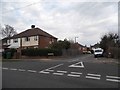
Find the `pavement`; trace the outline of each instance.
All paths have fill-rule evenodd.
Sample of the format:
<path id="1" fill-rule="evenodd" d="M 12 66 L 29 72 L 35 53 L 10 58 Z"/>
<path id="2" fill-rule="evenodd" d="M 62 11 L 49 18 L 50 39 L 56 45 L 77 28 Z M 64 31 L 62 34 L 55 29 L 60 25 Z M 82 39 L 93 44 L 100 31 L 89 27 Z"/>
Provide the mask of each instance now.
<path id="1" fill-rule="evenodd" d="M 22 60 L 18 62 L 4 62 L 2 63 L 2 67 L 0 67 L 2 70 L 2 87 L 5 88 L 118 88 L 118 87 L 120 83 L 120 76 L 118 72 L 119 72 L 119 63 L 115 63 L 118 61 L 116 60 L 110 59 L 110 62 L 108 62 L 109 60 L 105 58 L 94 58 L 94 56 L 90 54 L 83 56 L 65 59 L 51 59 L 43 60 L 45 59 L 30 60 L 32 59 L 26 60 Z M 107 63 L 104 62 L 107 61 Z"/>
<path id="2" fill-rule="evenodd" d="M 78 56 L 80 55 L 76 56 L 65 56 L 51 57 L 47 57 L 49 58 L 43 57 L 34 59 L 30 58 L 24 59 L 26 58 L 22 59 L 4 59 L 3 63 L 5 61 L 55 61 L 53 60 L 58 61 L 68 61 L 72 62 L 76 61 L 80 59 L 81 61 L 95 63 L 110 63 L 114 64 L 112 63 L 120 64 L 120 61 L 118 59 L 108 58 L 103 57 L 99 58 L 93 58 L 93 56 L 93 54 L 84 54 L 82 55 Z M 86 59 L 90 57 L 91 57 L 92 57 L 91 59 Z M 3 59 L 1 58 L 0 58 L 1 61 Z"/>

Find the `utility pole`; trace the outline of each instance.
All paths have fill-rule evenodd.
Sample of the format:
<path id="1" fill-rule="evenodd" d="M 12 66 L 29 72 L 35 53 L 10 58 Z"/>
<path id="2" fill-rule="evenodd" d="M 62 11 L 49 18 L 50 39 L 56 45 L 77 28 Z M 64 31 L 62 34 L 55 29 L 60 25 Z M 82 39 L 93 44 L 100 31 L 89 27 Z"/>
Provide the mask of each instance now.
<path id="1" fill-rule="evenodd" d="M 75 37 L 75 44 L 76 42 L 76 38 L 77 38 L 79 37 Z"/>

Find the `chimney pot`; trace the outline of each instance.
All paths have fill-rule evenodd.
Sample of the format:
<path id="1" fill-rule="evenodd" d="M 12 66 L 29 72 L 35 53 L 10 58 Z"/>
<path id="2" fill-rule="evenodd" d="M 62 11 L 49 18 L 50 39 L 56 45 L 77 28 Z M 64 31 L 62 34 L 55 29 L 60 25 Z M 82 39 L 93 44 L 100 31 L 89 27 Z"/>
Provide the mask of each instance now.
<path id="1" fill-rule="evenodd" d="M 35 28 L 35 25 L 31 25 L 31 28 Z"/>

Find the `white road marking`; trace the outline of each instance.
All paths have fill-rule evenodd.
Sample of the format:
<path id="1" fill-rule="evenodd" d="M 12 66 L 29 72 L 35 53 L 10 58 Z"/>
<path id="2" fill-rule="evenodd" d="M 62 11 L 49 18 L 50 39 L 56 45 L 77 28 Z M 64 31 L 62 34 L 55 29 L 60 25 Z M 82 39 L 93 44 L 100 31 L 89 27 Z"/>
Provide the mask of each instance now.
<path id="1" fill-rule="evenodd" d="M 33 70 L 26 70 L 29 72 L 33 72 L 34 73 L 38 71 Z"/>
<path id="2" fill-rule="evenodd" d="M 77 75 L 69 74 L 66 76 L 76 77 L 80 77 L 80 75 Z"/>
<path id="3" fill-rule="evenodd" d="M 62 73 L 52 73 L 55 75 L 65 75 Z"/>
<path id="4" fill-rule="evenodd" d="M 120 82 L 120 80 L 110 79 L 105 79 L 108 81 L 119 82 Z"/>
<path id="5" fill-rule="evenodd" d="M 71 72 L 71 74 L 81 74 L 83 73 L 75 72 Z"/>
<path id="6" fill-rule="evenodd" d="M 100 80 L 101 75 L 96 74 L 92 74 L 88 73 L 87 75 L 89 75 L 85 77 L 87 78 Z"/>
<path id="7" fill-rule="evenodd" d="M 87 78 L 100 80 L 101 75 L 97 74 L 94 74 L 88 73 L 86 77 Z M 119 82 L 120 82 L 120 80 L 116 80 L 116 79 L 120 79 L 120 77 L 114 76 L 106 76 L 106 81 Z M 50 74 L 48 73 L 55 71 L 53 70 L 48 70 L 51 69 L 52 69 L 60 66 L 64 64 L 60 64 L 58 65 L 57 65 L 48 69 L 46 69 L 46 71 L 44 70 L 39 72 L 39 73 Z M 83 73 L 75 72 L 69 72 L 71 73 L 66 75 L 68 76 L 73 77 L 81 77 L 79 76 Z M 3 69 L 1 66 L 2 69 L 7 70 L 9 69 L 10 70 L 16 71 L 16 70 L 24 72 L 25 71 L 27 71 L 24 69 L 22 69 L 10 68 L 11 69 L 7 68 L 3 67 Z M 61 71 L 59 70 L 55 73 L 52 74 L 57 75 L 65 75 L 63 74 L 68 72 L 66 71 Z M 38 71 L 33 70 L 27 70 L 29 72 L 33 72 L 34 73 Z M 45 72 L 47 71 L 51 71 L 49 72 Z M 77 64 L 78 64 L 78 63 L 77 62 Z M 76 74 L 76 75 L 75 76 L 75 74 Z"/>
<path id="8" fill-rule="evenodd" d="M 87 75 L 93 76 L 97 76 L 100 77 L 101 75 L 96 74 L 92 74 L 88 73 Z"/>
<path id="9" fill-rule="evenodd" d="M 67 73 L 67 71 L 59 71 L 59 70 L 56 72 L 63 73 Z"/>
<path id="10" fill-rule="evenodd" d="M 101 79 L 97 77 L 87 76 L 86 77 L 86 78 L 95 79 L 99 80 Z"/>
<path id="11" fill-rule="evenodd" d="M 27 70 L 22 69 L 18 69 L 18 71 L 19 71 L 23 72 Z"/>
<path id="12" fill-rule="evenodd" d="M 49 72 L 41 71 L 39 73 L 49 74 Z"/>
<path id="13" fill-rule="evenodd" d="M 8 70 L 8 68 L 4 68 L 4 67 L 1 69 Z"/>
<path id="14" fill-rule="evenodd" d="M 58 65 L 48 68 L 47 70 L 55 68 L 60 66 L 64 64 L 58 64 Z"/>
<path id="15" fill-rule="evenodd" d="M 9 69 L 15 71 L 18 69 L 12 68 Z"/>
<path id="16" fill-rule="evenodd" d="M 44 71 L 48 71 L 53 72 L 54 70 L 45 69 Z"/>
<path id="17" fill-rule="evenodd" d="M 112 76 L 106 76 L 107 78 L 111 78 L 120 79 L 120 77 Z"/>
<path id="18" fill-rule="evenodd" d="M 67 67 L 73 67 L 84 68 L 83 62 L 79 62 L 74 64 L 73 64 Z M 82 65 L 77 65 L 80 64 Z"/>
<path id="19" fill-rule="evenodd" d="M 106 79 L 107 81 L 120 82 L 120 80 L 116 80 L 116 79 L 120 79 L 120 77 L 114 76 L 107 76 L 105 77 L 110 79 Z"/>

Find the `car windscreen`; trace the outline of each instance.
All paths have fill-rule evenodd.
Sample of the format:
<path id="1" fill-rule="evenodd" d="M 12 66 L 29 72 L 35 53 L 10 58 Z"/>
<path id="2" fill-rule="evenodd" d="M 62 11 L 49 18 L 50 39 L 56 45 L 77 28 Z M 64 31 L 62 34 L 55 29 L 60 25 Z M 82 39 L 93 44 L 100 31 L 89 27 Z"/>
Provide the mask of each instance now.
<path id="1" fill-rule="evenodd" d="M 102 52 L 102 50 L 95 50 L 95 52 Z"/>

